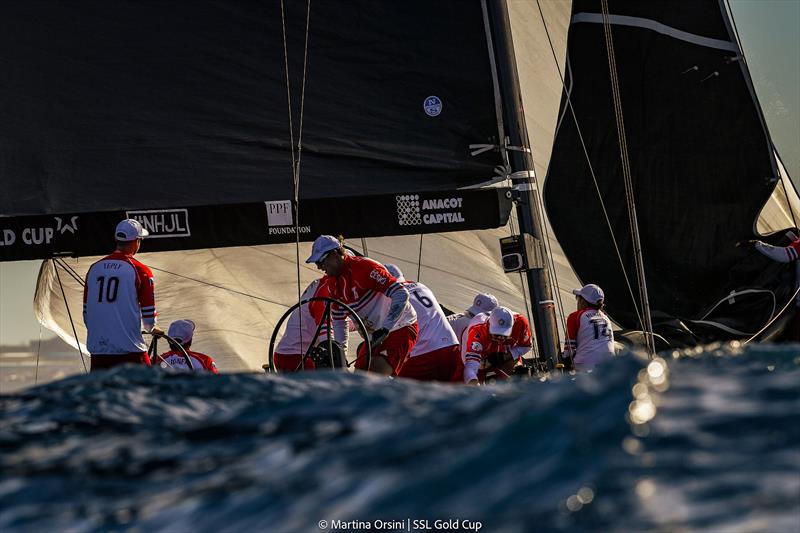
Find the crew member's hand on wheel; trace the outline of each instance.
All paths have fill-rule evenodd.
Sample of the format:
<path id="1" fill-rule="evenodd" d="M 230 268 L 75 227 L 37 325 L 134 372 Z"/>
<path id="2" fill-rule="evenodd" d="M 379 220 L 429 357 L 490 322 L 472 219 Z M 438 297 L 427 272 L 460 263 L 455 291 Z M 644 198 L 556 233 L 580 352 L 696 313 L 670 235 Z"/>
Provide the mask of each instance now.
<path id="1" fill-rule="evenodd" d="M 374 331 L 371 338 L 371 345 L 373 350 L 381 344 L 385 340 L 389 333 L 388 329 L 382 328 Z"/>

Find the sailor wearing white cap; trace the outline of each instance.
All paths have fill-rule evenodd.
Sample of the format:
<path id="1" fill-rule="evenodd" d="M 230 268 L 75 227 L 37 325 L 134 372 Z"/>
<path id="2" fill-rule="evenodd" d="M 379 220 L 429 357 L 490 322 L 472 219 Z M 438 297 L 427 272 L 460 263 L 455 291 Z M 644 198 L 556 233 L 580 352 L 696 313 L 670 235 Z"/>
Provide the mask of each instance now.
<path id="1" fill-rule="evenodd" d="M 614 355 L 614 339 L 611 323 L 607 315 L 603 311 L 605 297 L 602 289 L 595 284 L 588 284 L 572 292 L 576 295 L 577 305 L 577 310 L 568 316 L 564 356 L 572 359 L 577 370 L 590 370 L 604 359 Z"/>
<path id="2" fill-rule="evenodd" d="M 154 282 L 152 270 L 132 257 L 139 251 L 142 239 L 150 235 L 137 219 L 126 219 L 118 223 L 115 229 L 116 251 L 90 266 L 86 276 L 84 292 L 84 319 L 87 329 L 87 347 L 91 356 L 92 371 L 125 363 L 150 365 L 146 352 L 147 347 L 141 333 L 143 329 L 157 335 L 164 332 L 156 326 L 156 311 L 154 295 Z"/>
<path id="3" fill-rule="evenodd" d="M 218 374 L 218 370 L 212 357 L 202 353 L 190 350 L 196 325 L 192 320 L 184 319 L 173 321 L 170 325 L 168 332 L 168 336 L 181 345 L 192 360 L 192 367 L 194 371 L 207 372 Z M 171 350 L 159 356 L 162 366 L 166 366 L 174 368 L 189 369 L 182 351 L 175 345 Z"/>
<path id="4" fill-rule="evenodd" d="M 532 344 L 530 329 L 527 319 L 523 315 L 516 313 L 504 307 L 497 307 L 488 315 L 482 314 L 475 318 L 485 317 L 483 322 L 470 326 L 463 349 L 464 357 L 464 382 L 470 384 L 476 384 L 483 382 L 487 370 L 494 370 L 498 379 L 505 379 L 512 370 L 521 356 L 530 351 Z"/>
<path id="5" fill-rule="evenodd" d="M 493 295 L 485 293 L 478 293 L 473 300 L 473 304 L 463 313 L 454 314 L 447 317 L 449 323 L 457 337 L 460 341 L 468 328 L 473 318 L 482 313 L 489 313 L 498 306 L 498 299 Z"/>
<path id="6" fill-rule="evenodd" d="M 333 278 L 330 296 L 350 306 L 362 320 L 371 336 L 372 352 L 370 368 L 366 368 L 366 353 L 359 353 L 355 365 L 356 369 L 372 371 L 387 375 L 397 375 L 416 342 L 418 334 L 417 316 L 409 301 L 409 292 L 383 265 L 369 258 L 352 256 L 347 253 L 339 240 L 329 235 L 322 235 L 316 239 L 312 247 L 312 252 L 306 262 L 316 264 L 318 268 Z M 346 321 L 347 311 L 334 303 L 331 310 L 333 320 L 334 338 L 346 351 L 349 332 Z"/>

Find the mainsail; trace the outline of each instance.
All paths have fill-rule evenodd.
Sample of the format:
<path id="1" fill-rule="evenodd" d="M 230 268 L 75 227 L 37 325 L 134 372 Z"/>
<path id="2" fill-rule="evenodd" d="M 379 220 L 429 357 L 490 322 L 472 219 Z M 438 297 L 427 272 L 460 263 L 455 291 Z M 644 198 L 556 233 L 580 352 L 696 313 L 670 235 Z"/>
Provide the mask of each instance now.
<path id="1" fill-rule="evenodd" d="M 295 225 L 305 239 L 320 233 L 383 235 L 496 227 L 505 223 L 510 204 L 497 191 L 477 191 L 455 204 L 425 206 L 425 200 L 452 199 L 449 193 L 400 200 L 394 194 L 453 190 L 491 179 L 502 162 L 497 149 L 471 155 L 470 144 L 497 144 L 498 128 L 481 3 L 445 3 L 432 18 L 427 2 L 362 2 L 357 7 L 330 0 L 317 1 L 307 18 L 306 3 L 273 1 L 224 4 L 204 0 L 161 4 L 132 2 L 66 3 L 55 1 L 6 3 L 0 13 L 5 75 L 0 91 L 2 183 L 6 193 L 0 199 L 4 237 L 0 260 L 10 260 L 103 253 L 111 244 L 108 228 L 122 216 L 138 217 L 155 232 L 152 251 L 293 242 Z M 293 220 L 295 161 L 302 162 L 297 194 L 302 202 L 298 220 Z"/>
<path id="2" fill-rule="evenodd" d="M 503 226 L 511 206 L 503 189 L 457 190 L 497 178 L 496 168 L 503 163 L 496 149 L 471 156 L 469 144 L 498 144 L 497 117 L 481 2 L 442 2 L 433 18 L 426 2 L 372 3 L 344 8 L 337 2 L 312 2 L 303 104 L 299 220 L 292 219 L 292 133 L 299 135 L 306 13 L 304 3 L 284 3 L 287 41 L 284 57 L 281 2 L 260 4 L 174 3 L 164 7 L 108 3 L 89 9 L 57 3 L 7 7 L 8 39 L 18 39 L 14 83 L 5 89 L 3 116 L 8 118 L 8 159 L 16 163 L 2 174 L 3 183 L 21 194 L 4 198 L 2 226 L 17 238 L 0 250 L 3 259 L 80 255 L 43 264 L 35 305 L 40 320 L 68 341 L 85 337 L 80 317 L 80 280 L 93 259 L 113 246 L 108 231 L 121 216 L 139 217 L 158 238 L 146 241 L 142 259 L 155 270 L 161 324 L 187 316 L 198 322 L 197 347 L 215 355 L 222 369 L 258 368 L 266 359 L 266 340 L 281 313 L 297 299 L 297 284 L 304 286 L 319 273 L 297 263 L 295 245 L 281 244 L 295 241 L 295 227 L 304 241 L 324 232 L 360 237 L 411 234 L 367 240 L 371 257 L 400 264 L 411 278 L 421 277 L 452 309 L 465 309 L 476 291 L 493 292 L 515 310 L 529 309 L 520 279 L 501 272 L 497 239 L 518 229 L 475 230 Z M 550 49 L 535 52 L 552 67 L 547 77 L 534 72 L 534 84 L 546 79 L 546 91 L 532 85 L 524 94 L 548 94 L 550 104 L 526 115 L 537 131 L 553 131 L 560 89 Z M 421 223 L 401 224 L 401 197 L 415 195 Z M 515 35 L 532 27 L 514 15 L 530 6 L 511 4 Z M 292 124 L 290 128 L 284 60 L 288 58 Z M 569 5 L 560 5 L 557 14 L 565 21 Z M 534 158 L 543 174 L 547 155 Z M 563 257 L 556 268 L 570 273 Z M 308 246 L 300 243 L 301 262 Z"/>
<path id="3" fill-rule="evenodd" d="M 746 336 L 758 331 L 793 292 L 792 280 L 778 275 L 779 267 L 760 257 L 748 256 L 733 244 L 751 238 L 763 208 L 761 227 L 775 231 L 795 227 L 789 205 L 797 206 L 797 192 L 788 180 L 782 183 L 775 155 L 749 76 L 747 67 L 722 3 L 715 0 L 686 2 L 677 10 L 674 2 L 609 1 L 607 14 L 599 1 L 579 0 L 573 3 L 568 45 L 566 83 L 555 143 L 545 185 L 545 202 L 557 237 L 581 280 L 599 283 L 613 298 L 607 302 L 612 317 L 625 328 L 641 329 L 642 310 L 634 275 L 634 243 L 627 213 L 617 124 L 623 120 L 634 186 L 647 287 L 654 322 L 663 326 L 662 333 L 685 328 L 676 320 L 687 322 L 696 342 Z M 618 85 L 622 106 L 614 107 L 612 85 Z M 613 34 L 613 49 L 609 52 L 605 31 Z M 609 54 L 617 64 L 611 75 Z"/>

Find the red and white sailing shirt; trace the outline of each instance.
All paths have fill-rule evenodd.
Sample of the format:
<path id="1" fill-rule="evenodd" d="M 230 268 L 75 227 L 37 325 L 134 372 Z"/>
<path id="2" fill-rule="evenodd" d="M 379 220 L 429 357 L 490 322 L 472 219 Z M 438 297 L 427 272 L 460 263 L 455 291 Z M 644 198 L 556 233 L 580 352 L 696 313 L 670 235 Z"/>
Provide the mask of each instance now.
<path id="1" fill-rule="evenodd" d="M 214 360 L 208 355 L 190 350 L 186 350 L 192 362 L 193 371 L 198 372 L 209 372 L 215 374 L 219 373 Z M 164 367 L 168 367 L 189 370 L 189 367 L 182 352 L 178 350 L 171 350 L 159 356 L 154 363 Z"/>
<path id="2" fill-rule="evenodd" d="M 416 323 L 417 319 L 416 313 L 410 303 L 407 289 L 378 262 L 368 258 L 344 255 L 342 267 L 338 275 L 334 276 L 330 296 L 350 306 L 364 323 L 368 333 L 384 328 L 391 332 Z M 346 345 L 348 332 L 346 322 L 347 312 L 342 306 L 334 305 L 332 311 L 334 322 L 334 339 Z"/>
<path id="3" fill-rule="evenodd" d="M 149 268 L 129 255 L 118 250 L 95 263 L 87 271 L 84 290 L 84 322 L 87 328 L 87 348 L 90 354 L 122 354 L 145 351 L 147 347 L 142 336 L 142 330 L 149 331 L 155 326 L 157 314 L 155 304 L 153 274 Z"/>
<path id="4" fill-rule="evenodd" d="M 513 313 L 514 321 L 510 337 L 501 342 L 494 340 L 489 329 L 489 314 L 481 313 L 474 318 L 473 323 L 468 329 L 464 351 L 464 380 L 466 384 L 474 379 L 478 379 L 478 371 L 490 366 L 487 358 L 490 354 L 509 352 L 514 360 L 518 359 L 532 348 L 532 341 L 530 327 L 527 319 L 519 313 Z M 480 321 L 476 320 L 480 317 Z"/>
<path id="5" fill-rule="evenodd" d="M 299 307 L 293 311 L 288 320 L 283 336 L 274 351 L 284 355 L 305 354 L 320 322 L 326 305 L 325 301 L 315 301 Z M 333 278 L 328 275 L 313 281 L 302 294 L 301 301 L 314 297 L 330 297 L 333 282 Z M 327 328 L 324 324 L 320 331 L 318 341 L 327 339 Z"/>
<path id="6" fill-rule="evenodd" d="M 511 338 L 517 339 L 517 343 L 509 349 L 514 359 L 517 359 L 530 351 L 532 347 L 531 332 L 528 320 L 522 315 L 518 313 L 513 313 L 514 321 L 512 328 Z M 461 347 L 462 359 L 466 360 L 466 356 L 469 345 L 467 341 L 470 329 L 474 326 L 486 322 L 489 317 L 489 313 L 480 313 L 472 318 L 468 326 L 462 334 L 461 341 Z"/>
<path id="7" fill-rule="evenodd" d="M 567 326 L 564 356 L 572 357 L 577 370 L 589 370 L 606 358 L 614 355 L 614 338 L 611 323 L 607 315 L 600 310 L 592 308 L 584 308 L 570 314 L 567 319 Z"/>
<path id="8" fill-rule="evenodd" d="M 418 282 L 407 281 L 403 283 L 410 295 L 410 302 L 417 316 L 419 331 L 416 343 L 408 356 L 413 357 L 427 354 L 443 348 L 459 344 L 458 339 L 449 324 L 434 294 L 427 286 Z"/>
<path id="9" fill-rule="evenodd" d="M 465 339 L 465 334 L 468 330 L 470 325 L 472 325 L 475 317 L 471 312 L 467 311 L 466 312 L 454 314 L 447 317 L 448 322 L 458 339 Z"/>

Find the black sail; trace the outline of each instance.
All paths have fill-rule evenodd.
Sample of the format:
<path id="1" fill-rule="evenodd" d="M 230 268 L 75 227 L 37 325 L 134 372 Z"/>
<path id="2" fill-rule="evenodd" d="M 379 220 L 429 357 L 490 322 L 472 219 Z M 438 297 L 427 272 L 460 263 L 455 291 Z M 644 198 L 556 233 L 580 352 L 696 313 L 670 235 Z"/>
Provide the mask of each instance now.
<path id="1" fill-rule="evenodd" d="M 737 241 L 754 238 L 755 221 L 779 180 L 773 150 L 743 61 L 722 6 L 718 1 L 612 1 L 608 3 L 616 64 L 650 305 L 656 325 L 674 319 L 697 321 L 692 330 L 712 321 L 724 325 L 704 340 L 756 331 L 774 311 L 774 302 L 768 290 L 725 300 L 732 291 L 769 288 L 785 301 L 791 282 L 781 285 L 776 265 L 733 246 Z M 641 329 L 625 273 L 635 295 L 637 290 L 632 247 L 600 1 L 579 0 L 574 3 L 568 42 L 568 65 L 565 96 L 545 185 L 545 202 L 555 234 L 581 280 L 603 286 L 612 317 L 626 328 Z M 592 175 L 592 169 L 623 259 L 620 265 Z M 567 94 L 577 119 L 566 105 Z"/>
<path id="2" fill-rule="evenodd" d="M 162 233 L 155 249 L 165 250 L 294 241 L 291 221 L 270 234 L 269 216 L 293 198 L 292 146 L 302 138 L 300 185 L 302 238 L 330 230 L 358 236 L 366 218 L 376 222 L 364 235 L 383 235 L 496 227 L 505 223 L 510 206 L 504 195 L 489 191 L 456 200 L 449 192 L 420 198 L 419 223 L 402 224 L 401 210 L 407 207 L 394 193 L 449 191 L 489 180 L 502 162 L 496 150 L 470 156 L 470 144 L 497 143 L 497 122 L 488 53 L 480 2 L 438 2 L 434 11 L 426 0 L 391 2 L 316 0 L 312 1 L 306 53 L 306 2 L 278 2 L 224 2 L 204 0 L 161 2 L 113 1 L 63 2 L 4 2 L 0 10 L 3 76 L 0 93 L 0 260 L 46 257 L 54 253 L 100 254 L 110 243 L 82 249 L 107 234 L 109 225 L 123 216 L 141 217 Z M 424 200 L 457 202 L 460 208 L 421 209 Z M 336 228 L 319 221 L 333 219 L 331 211 L 339 211 Z M 322 201 L 328 198 L 349 198 L 348 203 Z M 289 91 L 285 79 L 288 57 Z"/>

